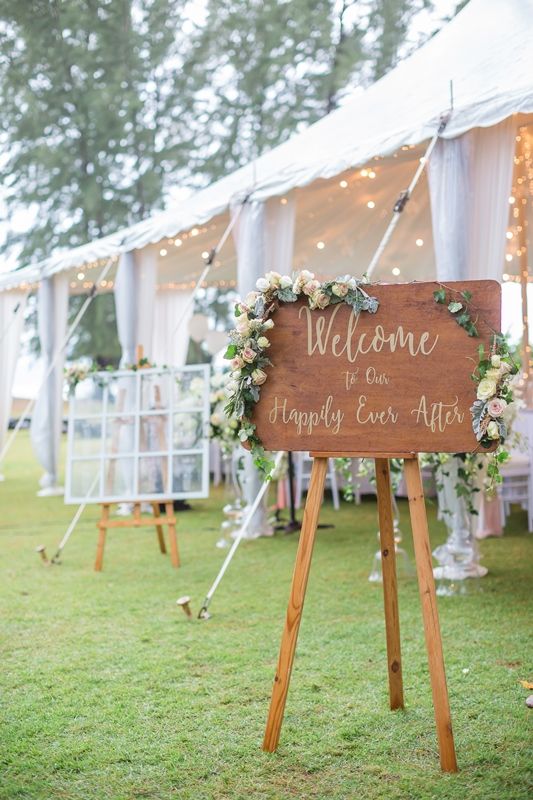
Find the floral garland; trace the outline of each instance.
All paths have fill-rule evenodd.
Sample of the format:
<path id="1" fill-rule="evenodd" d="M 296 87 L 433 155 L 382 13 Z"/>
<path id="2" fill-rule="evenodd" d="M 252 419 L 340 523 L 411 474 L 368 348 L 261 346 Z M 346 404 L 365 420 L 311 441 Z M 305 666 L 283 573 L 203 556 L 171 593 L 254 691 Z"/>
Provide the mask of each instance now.
<path id="1" fill-rule="evenodd" d="M 494 443 L 503 444 L 508 434 L 505 418 L 506 408 L 514 399 L 511 383 L 512 377 L 518 372 L 518 367 L 511 356 L 505 336 L 491 329 L 492 333 L 489 353 L 486 354 L 483 344 L 478 347 L 479 361 L 471 377 L 476 385 L 476 399 L 471 408 L 473 430 L 477 440 L 483 448 L 490 448 Z M 439 304 L 447 304 L 447 308 L 459 325 L 465 329 L 469 336 L 478 337 L 478 317 L 472 318 L 477 309 L 471 303 L 472 295 L 469 291 L 457 292 L 442 284 L 434 294 L 434 299 Z M 456 299 L 451 298 L 451 294 L 455 295 Z"/>
<path id="2" fill-rule="evenodd" d="M 274 463 L 266 457 L 265 450 L 257 433 L 255 424 L 250 421 L 254 408 L 260 397 L 260 386 L 266 382 L 267 375 L 263 368 L 272 365 L 266 353 L 271 344 L 265 334 L 275 326 L 270 316 L 280 303 L 290 303 L 306 297 L 310 309 L 324 309 L 331 305 L 345 303 L 353 308 L 355 313 L 363 311 L 374 313 L 378 310 L 379 302 L 364 290 L 365 281 L 345 276 L 321 283 L 311 271 L 303 270 L 293 278 L 271 271 L 257 281 L 255 291 L 250 292 L 243 301 L 235 304 L 236 327 L 230 333 L 230 343 L 224 357 L 231 360 L 232 372 L 226 388 L 228 397 L 226 412 L 237 419 L 241 425 L 238 434 L 239 440 L 250 448 L 257 468 L 269 479 Z"/>

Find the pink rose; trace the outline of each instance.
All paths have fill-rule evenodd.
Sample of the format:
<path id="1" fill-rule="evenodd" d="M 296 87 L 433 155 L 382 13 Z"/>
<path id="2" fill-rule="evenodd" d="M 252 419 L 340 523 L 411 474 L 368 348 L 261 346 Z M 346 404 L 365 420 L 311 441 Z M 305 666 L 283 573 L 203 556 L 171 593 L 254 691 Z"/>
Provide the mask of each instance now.
<path id="1" fill-rule="evenodd" d="M 314 294 L 320 287 L 320 282 L 317 280 L 309 280 L 303 287 L 303 291 L 306 295 L 310 296 Z"/>
<path id="2" fill-rule="evenodd" d="M 491 399 L 487 405 L 487 410 L 489 415 L 494 418 L 501 417 L 503 414 L 507 406 L 506 400 L 496 397 Z"/>
<path id="3" fill-rule="evenodd" d="M 242 356 L 243 360 L 247 363 L 251 363 L 255 360 L 256 356 L 256 355 L 255 351 L 251 348 L 250 347 L 246 347 L 242 352 Z"/>
<path id="4" fill-rule="evenodd" d="M 258 385 L 262 385 L 266 381 L 267 377 L 266 373 L 260 369 L 255 369 L 252 373 L 252 380 L 253 384 Z"/>
<path id="5" fill-rule="evenodd" d="M 244 366 L 244 362 L 242 358 L 238 356 L 237 356 L 231 360 L 231 365 L 234 370 L 236 370 L 240 369 Z"/>

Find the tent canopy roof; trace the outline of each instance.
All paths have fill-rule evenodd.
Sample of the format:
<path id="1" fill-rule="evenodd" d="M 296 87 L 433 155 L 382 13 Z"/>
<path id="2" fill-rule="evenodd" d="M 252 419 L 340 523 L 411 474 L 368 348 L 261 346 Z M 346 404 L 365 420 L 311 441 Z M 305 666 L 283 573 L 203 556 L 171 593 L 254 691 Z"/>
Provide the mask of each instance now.
<path id="1" fill-rule="evenodd" d="M 198 246 L 180 251 L 180 264 L 175 275 L 197 275 L 201 267 L 200 251 L 209 249 L 207 239 L 215 239 L 222 232 L 229 205 L 252 193 L 253 199 L 265 199 L 282 195 L 320 179 L 330 179 L 356 166 L 362 166 L 375 157 L 390 157 L 403 146 L 419 144 L 434 135 L 441 117 L 450 107 L 450 82 L 453 82 L 453 112 L 443 135 L 448 138 L 455 137 L 474 127 L 489 127 L 514 114 L 533 114 L 533 78 L 529 61 L 530 43 L 533 36 L 533 0 L 470 0 L 467 6 L 444 28 L 417 51 L 365 91 L 356 93 L 337 110 L 248 165 L 225 177 L 165 212 L 104 238 L 56 255 L 31 267 L 0 275 L 0 289 L 5 289 L 124 252 L 161 242 L 218 218 L 204 230 L 212 235 L 198 237 Z M 196 259 L 187 264 L 181 260 L 187 250 Z M 420 157 L 417 148 L 407 155 Z"/>

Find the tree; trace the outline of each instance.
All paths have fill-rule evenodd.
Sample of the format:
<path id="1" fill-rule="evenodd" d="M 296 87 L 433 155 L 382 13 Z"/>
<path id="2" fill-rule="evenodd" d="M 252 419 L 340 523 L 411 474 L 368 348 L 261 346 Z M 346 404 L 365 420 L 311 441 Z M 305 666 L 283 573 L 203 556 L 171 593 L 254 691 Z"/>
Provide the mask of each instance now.
<path id="1" fill-rule="evenodd" d="M 179 57 L 178 20 L 185 0 L 145 0 L 140 4 L 131 0 L 38 0 L 16 3 L 0 0 L 0 100 L 3 111 L 0 121 L 0 144 L 4 156 L 0 176 L 7 193 L 8 210 L 22 206 L 36 211 L 34 225 L 27 234 L 8 236 L 4 250 L 20 244 L 20 263 L 47 257 L 54 248 L 76 246 L 142 218 L 163 203 L 165 175 L 171 172 L 174 177 L 182 172 L 191 143 L 180 120 L 180 99 L 175 78 Z"/>

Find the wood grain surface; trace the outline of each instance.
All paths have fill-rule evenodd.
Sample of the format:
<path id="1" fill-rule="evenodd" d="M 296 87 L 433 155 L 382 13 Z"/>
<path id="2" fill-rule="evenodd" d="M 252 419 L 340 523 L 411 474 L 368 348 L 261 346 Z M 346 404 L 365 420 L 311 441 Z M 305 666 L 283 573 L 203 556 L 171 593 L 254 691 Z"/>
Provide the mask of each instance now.
<path id="1" fill-rule="evenodd" d="M 273 315 L 275 326 L 269 333 L 271 366 L 253 417 L 259 435 L 268 450 L 387 453 L 442 452 L 467 452 L 476 449 L 477 443 L 472 430 L 470 407 L 475 399 L 475 385 L 470 376 L 478 362 L 478 348 L 481 342 L 488 348 L 491 330 L 500 331 L 501 287 L 496 281 L 447 282 L 456 291 L 469 290 L 472 294 L 470 311 L 479 331 L 479 338 L 469 336 L 454 320 L 447 307 L 434 301 L 433 293 L 439 286 L 436 282 L 369 286 L 368 293 L 379 298 L 380 306 L 376 314 L 364 312 L 357 315 L 344 303 L 321 310 L 310 311 L 304 301 L 282 305 Z"/>

